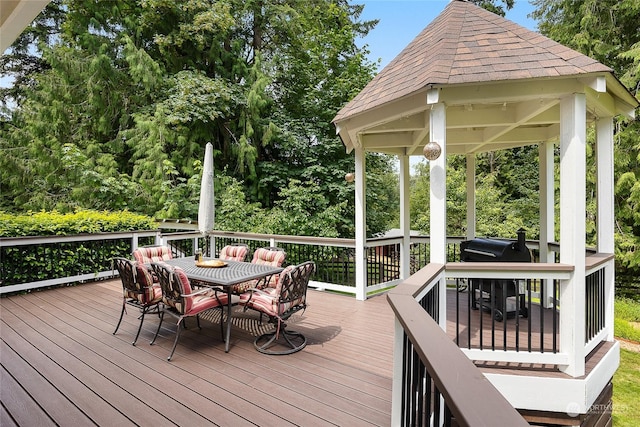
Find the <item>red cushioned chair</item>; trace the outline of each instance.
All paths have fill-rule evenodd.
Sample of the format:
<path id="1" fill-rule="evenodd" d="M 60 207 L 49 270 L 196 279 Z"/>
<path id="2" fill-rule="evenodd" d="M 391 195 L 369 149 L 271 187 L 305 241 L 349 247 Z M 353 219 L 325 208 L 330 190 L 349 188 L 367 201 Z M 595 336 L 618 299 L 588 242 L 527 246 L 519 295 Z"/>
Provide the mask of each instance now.
<path id="1" fill-rule="evenodd" d="M 269 316 L 270 322 L 276 326 L 275 331 L 261 335 L 255 339 L 254 346 L 260 353 L 280 355 L 290 354 L 298 351 L 305 347 L 307 341 L 305 336 L 298 332 L 287 330 L 285 322 L 295 313 L 306 308 L 306 295 L 311 274 L 315 271 L 315 264 L 309 261 L 298 265 L 286 267 L 280 274 L 276 286 L 261 289 L 253 288 L 241 295 L 239 304 L 265 314 Z M 276 346 L 285 350 L 271 349 Z"/>
<path id="2" fill-rule="evenodd" d="M 145 265 L 151 274 L 154 282 L 157 283 L 158 279 L 155 273 L 152 269 L 150 265 L 153 262 L 157 262 L 172 259 L 173 257 L 170 247 L 154 245 L 155 246 L 146 246 L 135 249 L 132 254 L 135 260 L 140 264 Z"/>
<path id="3" fill-rule="evenodd" d="M 237 244 L 235 245 L 229 245 L 225 246 L 221 249 L 219 254 L 218 259 L 223 260 L 231 260 L 233 261 L 244 262 L 248 251 L 248 246 L 243 244 Z"/>
<path id="4" fill-rule="evenodd" d="M 162 293 L 159 285 L 154 283 L 151 275 L 146 266 L 142 265 L 137 262 L 122 258 L 114 258 L 113 263 L 118 271 L 122 282 L 123 290 L 123 298 L 122 309 L 118 323 L 113 333 L 115 335 L 118 330 L 126 310 L 126 306 L 130 305 L 140 309 L 141 313 L 140 318 L 140 323 L 135 337 L 131 345 L 135 345 L 141 331 L 144 320 L 145 314 L 158 308 L 158 304 L 162 299 Z"/>
<path id="5" fill-rule="evenodd" d="M 173 258 L 171 248 L 167 246 L 147 246 L 143 247 L 140 247 L 133 251 L 133 255 L 135 260 L 139 263 L 144 264 L 150 264 L 151 262 L 155 262 L 167 260 Z"/>
<path id="6" fill-rule="evenodd" d="M 212 288 L 204 288 L 194 291 L 191 286 L 188 278 L 183 270 L 178 267 L 173 267 L 163 262 L 152 262 L 151 266 L 158 278 L 162 292 L 162 300 L 164 308 L 161 312 L 159 325 L 151 345 L 155 342 L 161 327 L 165 312 L 177 318 L 175 340 L 170 354 L 167 360 L 171 360 L 179 338 L 183 324 L 183 320 L 187 317 L 196 317 L 199 326 L 199 314 L 207 310 L 217 308 L 221 310 L 228 303 L 227 294 L 220 290 Z M 221 336 L 224 336 L 223 329 L 223 313 L 221 313 Z"/>
<path id="7" fill-rule="evenodd" d="M 275 267 L 281 267 L 286 257 L 286 253 L 283 249 L 276 247 L 270 247 L 266 248 L 259 248 L 255 250 L 251 263 L 256 264 L 267 265 Z M 273 275 L 264 279 L 254 280 L 244 282 L 231 286 L 231 293 L 239 295 L 252 288 L 263 288 L 276 285 L 278 277 L 278 275 Z"/>

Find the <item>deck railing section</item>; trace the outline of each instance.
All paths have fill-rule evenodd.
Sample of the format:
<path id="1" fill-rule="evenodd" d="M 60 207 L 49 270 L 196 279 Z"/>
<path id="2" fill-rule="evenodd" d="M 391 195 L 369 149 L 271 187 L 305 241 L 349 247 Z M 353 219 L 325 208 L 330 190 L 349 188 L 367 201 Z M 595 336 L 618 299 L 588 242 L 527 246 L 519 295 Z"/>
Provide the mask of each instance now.
<path id="1" fill-rule="evenodd" d="M 601 341 L 613 339 L 613 305 L 614 285 L 613 281 L 614 261 L 614 256 L 610 254 L 599 254 L 595 253 L 586 257 L 585 296 L 585 352 L 590 353 Z"/>
<path id="2" fill-rule="evenodd" d="M 572 315 L 561 311 L 562 302 L 553 297 L 554 302 L 549 309 L 540 304 L 541 299 L 534 298 L 534 289 L 538 288 L 538 297 L 544 299 L 545 287 L 539 285 L 544 281 L 553 281 L 553 295 L 560 295 L 560 288 L 573 273 L 573 267 L 559 264 L 505 263 L 448 263 L 446 267 L 446 277 L 458 284 L 455 292 L 456 332 L 456 342 L 472 360 L 559 365 L 567 365 L 569 361 L 568 354 L 562 350 L 562 339 L 559 335 L 560 315 Z M 489 297 L 484 309 L 490 314 L 477 316 L 472 306 L 473 291 L 479 299 L 482 292 L 481 286 L 476 289 L 470 284 L 481 280 L 485 282 L 485 290 L 491 290 L 490 295 L 501 295 L 502 299 L 500 303 Z M 497 306 L 516 311 L 509 316 L 495 316 Z M 514 281 L 517 289 L 515 296 L 510 296 L 505 287 L 512 286 Z M 478 311 L 483 310 L 482 303 L 478 300 Z M 466 323 L 468 327 L 461 329 L 461 323 Z M 461 289 L 461 283 L 465 283 L 466 289 Z M 501 287 L 503 292 L 495 292 Z M 527 314 L 521 316 L 520 310 Z"/>
<path id="3" fill-rule="evenodd" d="M 455 287 L 456 341 L 471 360 L 530 363 L 568 366 L 581 360 L 570 355 L 587 355 L 602 342 L 613 339 L 614 258 L 612 254 L 588 253 L 585 264 L 584 307 L 584 349 L 563 339 L 562 325 L 574 325 L 576 313 L 562 310 L 563 302 L 560 296 L 573 271 L 573 267 L 556 263 L 475 263 L 449 262 L 446 266 L 445 283 Z M 103 233 L 87 235 L 14 238 L 0 238 L 0 293 L 18 292 L 35 288 L 112 277 L 115 273 L 109 260 L 116 256 L 129 256 L 136 247 L 151 244 L 165 244 L 171 246 L 174 256 L 192 256 L 195 250 L 203 247 L 215 254 L 226 244 L 236 242 L 246 243 L 252 249 L 262 246 L 279 246 L 287 251 L 287 264 L 313 260 L 319 268 L 310 285 L 316 288 L 355 294 L 355 242 L 350 239 L 339 239 L 218 232 L 206 240 L 196 231 L 162 234 L 156 231 L 124 233 Z M 505 281 L 516 281 L 523 292 L 509 298 L 504 290 L 502 305 L 524 306 L 529 315 L 501 322 L 494 318 L 474 322 L 470 298 L 472 280 L 490 281 L 493 290 L 505 285 Z M 374 239 L 367 245 L 367 293 L 391 288 L 401 282 L 399 253 L 402 239 Z M 417 271 L 428 260 L 428 237 L 413 237 L 410 248 L 411 272 Z M 447 291 L 441 290 L 436 299 L 428 301 L 430 313 L 437 309 L 444 312 Z M 451 239 L 449 255 L 452 259 L 459 258 L 459 239 Z M 481 341 L 471 340 L 470 328 L 478 330 Z M 24 266 L 24 259 L 33 262 L 27 270 Z M 463 280 L 467 287 L 465 296 L 461 291 Z M 460 326 L 464 319 L 469 326 L 465 329 Z M 490 338 L 484 339 L 485 331 L 490 331 Z"/>
<path id="4" fill-rule="evenodd" d="M 196 229 L 195 223 L 164 223 L 160 231 L 147 231 L 116 233 L 102 233 L 83 235 L 7 238 L 0 238 L 0 293 L 18 292 L 36 288 L 112 277 L 111 258 L 118 256 L 129 257 L 132 251 L 139 246 L 163 244 L 170 246 L 174 257 L 192 256 L 198 250 L 204 250 L 207 255 L 216 256 L 224 245 L 231 243 L 243 243 L 248 245 L 251 253 L 258 247 L 271 246 L 281 247 L 287 251 L 287 265 L 312 260 L 319 266 L 311 284 L 318 288 L 355 294 L 355 240 L 343 239 L 222 232 L 215 232 L 208 238 L 204 238 Z M 401 239 L 388 239 L 371 239 L 366 249 L 367 257 L 367 293 L 376 292 L 395 286 L 400 280 L 399 255 Z M 415 272 L 429 261 L 428 237 L 414 237 L 411 246 L 411 271 Z M 26 269 L 23 260 L 29 260 L 33 263 Z M 456 242 L 452 241 L 450 250 L 454 253 Z"/>
<path id="5" fill-rule="evenodd" d="M 286 265 L 300 263 L 310 259 L 316 263 L 317 269 L 310 286 L 323 289 L 355 294 L 355 240 L 351 239 L 292 236 L 214 231 L 207 240 L 195 231 L 190 232 L 166 233 L 162 235 L 162 243 L 171 246 L 174 253 L 190 254 L 202 248 L 206 255 L 215 257 L 224 245 L 241 243 L 249 246 L 249 254 L 259 247 L 276 246 L 287 251 Z M 374 238 L 367 241 L 366 254 L 366 293 L 379 292 L 397 285 L 402 279 L 400 273 L 400 252 L 401 238 Z M 411 240 L 409 261 L 411 274 L 417 271 L 429 262 L 429 238 L 413 236 Z M 453 259 L 459 259 L 459 242 L 463 239 L 454 237 L 448 240 L 448 252 Z M 176 225 L 169 223 L 166 227 L 174 228 Z"/>
<path id="6" fill-rule="evenodd" d="M 251 253 L 258 247 L 273 246 L 282 247 L 287 253 L 287 264 L 301 263 L 307 260 L 314 260 L 318 267 L 312 285 L 319 288 L 355 294 L 355 240 L 343 239 L 216 232 L 207 240 L 197 230 L 180 232 L 163 232 L 153 231 L 118 233 L 104 233 L 85 235 L 7 238 L 0 238 L 0 257 L 3 261 L 0 267 L 0 292 L 6 293 L 114 276 L 109 259 L 118 256 L 130 257 L 132 251 L 139 246 L 161 244 L 169 246 L 174 257 L 192 256 L 198 250 L 204 250 L 206 255 L 216 256 L 224 245 L 232 243 L 243 243 L 248 245 Z M 383 240 L 377 242 L 373 241 L 367 249 L 368 256 L 367 263 L 367 292 L 379 291 L 396 285 L 399 280 L 398 253 L 400 243 Z M 32 260 L 37 267 L 28 272 L 13 272 L 13 266 L 21 266 L 13 259 Z M 428 243 L 417 243 L 417 263 L 426 262 Z M 164 226 L 173 229 L 183 228 L 184 224 L 169 223 Z M 63 266 L 77 267 L 77 274 L 68 274 L 70 269 Z M 188 229 L 196 228 L 191 224 L 187 224 Z"/>
<path id="7" fill-rule="evenodd" d="M 599 269 L 586 276 L 585 291 L 585 316 L 586 320 L 585 325 L 585 344 L 590 341 L 605 327 L 605 303 L 605 292 L 604 269 Z"/>
<path id="8" fill-rule="evenodd" d="M 392 425 L 405 426 L 426 426 L 457 425 L 461 426 L 494 425 L 525 426 L 529 425 L 450 339 L 439 325 L 441 292 L 444 279 L 444 266 L 431 263 L 389 292 L 388 299 L 396 317 L 396 342 L 394 352 L 393 396 L 392 405 Z M 465 379 L 463 385 L 460 381 L 461 377 Z"/>
<path id="9" fill-rule="evenodd" d="M 141 231 L 137 232 L 101 233 L 69 236 L 56 236 L 5 238 L 0 238 L 0 294 L 27 290 L 70 283 L 88 281 L 113 276 L 114 272 L 111 263 L 111 258 L 119 256 L 129 256 L 132 250 L 140 245 L 151 245 L 159 239 L 159 233 L 155 231 Z"/>
<path id="10" fill-rule="evenodd" d="M 574 325 L 577 314 L 569 310 L 562 310 L 563 304 L 562 295 L 571 293 L 565 291 L 573 275 L 573 266 L 560 264 L 530 263 L 447 263 L 445 274 L 449 283 L 455 283 L 455 288 L 447 296 L 455 299 L 455 313 L 456 342 L 470 359 L 477 361 L 506 362 L 555 365 L 565 372 L 583 372 L 583 366 L 575 369 L 576 365 L 582 365 L 588 354 L 604 341 L 613 339 L 614 256 L 610 254 L 589 253 L 585 260 L 586 271 L 584 285 L 584 346 L 576 345 L 569 336 L 563 336 L 561 325 Z M 502 286 L 502 300 L 500 305 L 491 298 L 486 310 L 488 315 L 477 315 L 472 306 L 473 289 L 471 282 L 481 280 L 490 283 L 491 295 Z M 505 318 L 500 321 L 493 315 L 496 305 L 516 309 L 523 308 L 527 316 L 515 314 L 512 318 Z M 521 290 L 516 295 L 507 297 L 508 292 L 503 288 L 513 280 Z M 546 294 L 547 283 L 552 283 L 550 296 Z M 548 300 L 552 303 L 546 306 L 540 302 Z M 483 290 L 477 289 L 476 296 Z M 576 359 L 571 355 L 580 355 Z"/>
<path id="11" fill-rule="evenodd" d="M 462 348 L 470 349 L 511 351 L 520 352 L 557 353 L 559 348 L 558 338 L 559 326 L 559 279 L 547 279 L 552 283 L 553 303 L 547 309 L 539 302 L 546 298 L 544 285 L 545 279 L 505 280 L 469 278 L 465 279 L 456 278 L 455 283 L 455 292 L 450 294 L 447 298 L 455 298 L 455 342 Z"/>

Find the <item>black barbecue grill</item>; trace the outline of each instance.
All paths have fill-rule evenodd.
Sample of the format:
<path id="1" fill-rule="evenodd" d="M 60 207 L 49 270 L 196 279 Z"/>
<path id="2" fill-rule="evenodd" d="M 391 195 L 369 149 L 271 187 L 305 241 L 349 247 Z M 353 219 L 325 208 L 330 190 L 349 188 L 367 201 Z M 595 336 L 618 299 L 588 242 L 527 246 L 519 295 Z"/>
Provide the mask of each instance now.
<path id="1" fill-rule="evenodd" d="M 478 309 L 478 302 L 484 310 L 492 311 L 495 319 L 501 321 L 506 317 L 511 317 L 517 314 L 527 317 L 528 313 L 526 308 L 524 295 L 520 290 L 518 281 L 510 279 L 470 279 L 471 287 L 471 305 L 473 309 Z M 494 239 L 478 238 L 461 242 L 460 246 L 461 252 L 461 261 L 466 262 L 531 262 L 530 250 L 526 247 L 524 230 L 520 229 L 517 233 L 518 237 L 517 241 L 499 240 Z"/>

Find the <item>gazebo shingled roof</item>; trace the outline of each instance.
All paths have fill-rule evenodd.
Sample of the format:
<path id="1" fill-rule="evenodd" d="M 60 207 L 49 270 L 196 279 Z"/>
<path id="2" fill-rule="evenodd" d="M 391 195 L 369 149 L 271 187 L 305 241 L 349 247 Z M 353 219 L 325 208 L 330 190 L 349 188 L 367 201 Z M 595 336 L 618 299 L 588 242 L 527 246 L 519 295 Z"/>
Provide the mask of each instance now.
<path id="1" fill-rule="evenodd" d="M 351 101 L 340 110 L 333 121 L 337 122 L 410 94 L 431 85 L 445 85 L 539 78 L 546 78 L 613 71 L 595 60 L 562 45 L 540 34 L 530 30 L 464 0 L 452 0 L 440 15 L 432 22 Z"/>

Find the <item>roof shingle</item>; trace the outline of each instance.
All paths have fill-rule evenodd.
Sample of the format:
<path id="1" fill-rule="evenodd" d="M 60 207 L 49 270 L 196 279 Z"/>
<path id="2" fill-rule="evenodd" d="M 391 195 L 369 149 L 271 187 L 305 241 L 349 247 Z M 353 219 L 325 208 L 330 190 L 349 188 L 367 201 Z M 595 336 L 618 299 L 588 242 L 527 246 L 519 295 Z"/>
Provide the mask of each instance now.
<path id="1" fill-rule="evenodd" d="M 452 0 L 444 10 L 353 99 L 340 110 L 334 119 L 335 122 L 411 94 L 433 84 L 450 84 L 473 83 L 575 75 L 597 72 L 612 72 L 610 68 L 580 53 L 464 0 Z"/>

